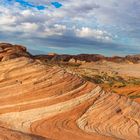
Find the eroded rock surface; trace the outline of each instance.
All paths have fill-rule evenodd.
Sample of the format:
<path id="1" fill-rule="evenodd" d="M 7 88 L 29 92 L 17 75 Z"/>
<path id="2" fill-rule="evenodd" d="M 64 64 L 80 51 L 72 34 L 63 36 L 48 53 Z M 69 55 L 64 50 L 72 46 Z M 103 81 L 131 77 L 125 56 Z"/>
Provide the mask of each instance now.
<path id="1" fill-rule="evenodd" d="M 132 100 L 124 96 L 118 95 L 114 93 L 105 92 L 101 87 L 97 85 L 87 81 L 75 74 L 68 72 L 64 69 L 58 66 L 47 65 L 42 62 L 38 60 L 28 57 L 22 56 L 13 59 L 9 59 L 6 61 L 0 62 L 0 131 L 0 137 L 2 140 L 6 139 L 11 140 L 10 134 L 15 136 L 12 140 L 21 139 L 26 140 L 35 138 L 36 140 L 47 138 L 58 140 L 115 140 L 119 139 L 130 140 L 140 140 L 140 105 Z M 31 135 L 26 135 L 30 133 Z M 7 134 L 5 137 L 5 133 Z"/>
<path id="2" fill-rule="evenodd" d="M 20 45 L 14 45 L 6 43 L 0 43 L 0 61 L 6 61 L 14 58 L 21 57 L 22 56 L 27 57 L 31 56 L 27 51 L 25 47 Z"/>

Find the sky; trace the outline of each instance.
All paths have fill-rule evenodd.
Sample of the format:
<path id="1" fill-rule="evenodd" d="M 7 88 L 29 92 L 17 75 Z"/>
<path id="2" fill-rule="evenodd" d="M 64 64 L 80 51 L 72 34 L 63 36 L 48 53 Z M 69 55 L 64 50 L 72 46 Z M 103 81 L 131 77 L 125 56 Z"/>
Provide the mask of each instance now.
<path id="1" fill-rule="evenodd" d="M 21 44 L 25 46 L 30 50 L 37 53 L 42 53 L 53 52 L 61 54 L 75 54 L 88 53 L 101 54 L 109 56 L 117 55 L 140 54 L 140 0 L 84 0 L 59 0 L 55 1 L 51 0 L 0 0 L 0 42 L 7 42 L 15 44 Z"/>

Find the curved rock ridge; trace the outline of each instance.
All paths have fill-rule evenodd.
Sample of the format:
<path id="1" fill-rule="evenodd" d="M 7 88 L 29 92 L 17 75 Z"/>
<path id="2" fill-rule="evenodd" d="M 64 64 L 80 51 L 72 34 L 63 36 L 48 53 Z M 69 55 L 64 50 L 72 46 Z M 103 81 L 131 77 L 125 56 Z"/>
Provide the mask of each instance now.
<path id="1" fill-rule="evenodd" d="M 140 105 L 127 98 L 124 96 L 122 96 L 114 94 L 110 93 L 112 94 L 107 94 L 103 97 L 96 101 L 84 114 L 83 116 L 78 119 L 77 123 L 79 127 L 80 128 L 85 131 L 88 132 L 92 132 L 108 136 L 115 137 L 122 139 L 129 140 L 140 140 Z"/>
<path id="2" fill-rule="evenodd" d="M 47 138 L 58 140 L 62 139 L 63 140 L 112 140 L 122 139 L 131 140 L 136 140 L 140 139 L 140 105 L 134 102 L 126 97 L 111 93 L 107 93 L 100 87 L 92 83 L 86 81 L 77 75 L 66 71 L 58 66 L 52 66 L 44 64 L 41 61 L 27 57 L 21 57 L 23 56 L 17 58 L 6 61 L 0 62 L 0 126 L 6 128 L 11 129 L 7 133 L 12 130 L 19 131 L 25 133 L 29 133 Z M 4 130 L 1 131 L 0 136 L 1 137 L 4 135 Z M 19 136 L 16 133 L 15 136 Z M 11 140 L 9 137 L 7 139 Z M 0 138 L 4 140 L 5 138 Z M 23 137 L 23 139 L 27 139 Z"/>

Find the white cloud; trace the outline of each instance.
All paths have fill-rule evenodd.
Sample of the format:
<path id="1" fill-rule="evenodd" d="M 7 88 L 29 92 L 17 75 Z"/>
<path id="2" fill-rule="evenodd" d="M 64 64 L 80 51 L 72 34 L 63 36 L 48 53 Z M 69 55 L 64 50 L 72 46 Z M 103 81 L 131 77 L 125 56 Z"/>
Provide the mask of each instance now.
<path id="1" fill-rule="evenodd" d="M 17 26 L 18 30 L 25 32 L 32 32 L 37 30 L 38 29 L 38 25 L 36 23 L 32 23 L 24 22 L 26 23 L 21 23 L 21 25 Z"/>
<path id="2" fill-rule="evenodd" d="M 81 29 L 77 29 L 75 30 L 76 36 L 84 38 L 96 39 L 106 41 L 111 41 L 112 40 L 111 36 L 108 32 L 101 30 L 97 29 L 93 29 L 86 27 L 82 27 Z"/>
<path id="3" fill-rule="evenodd" d="M 65 25 L 56 24 L 54 25 L 53 26 L 48 28 L 47 25 L 43 33 L 45 36 L 45 37 L 48 36 L 59 35 L 63 35 L 67 29 Z"/>
<path id="4" fill-rule="evenodd" d="M 8 15 L 4 15 L 0 17 L 0 23 L 1 27 L 3 25 L 10 25 L 14 23 L 15 23 L 16 19 L 14 16 Z"/>
<path id="5" fill-rule="evenodd" d="M 33 11 L 32 13 L 32 11 L 28 9 L 26 10 L 21 11 L 21 14 L 25 17 L 34 16 L 35 15 Z"/>
<path id="6" fill-rule="evenodd" d="M 10 10 L 2 6 L 0 6 L 0 25 L 3 26 L 4 25 L 5 26 L 6 25 L 7 26 L 15 23 L 16 19 L 16 17 L 9 11 Z"/>

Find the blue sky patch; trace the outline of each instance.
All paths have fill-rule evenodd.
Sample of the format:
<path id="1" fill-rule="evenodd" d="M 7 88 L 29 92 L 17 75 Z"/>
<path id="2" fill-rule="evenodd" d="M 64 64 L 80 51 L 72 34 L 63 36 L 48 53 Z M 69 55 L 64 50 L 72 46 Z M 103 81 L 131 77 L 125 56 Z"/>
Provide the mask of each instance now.
<path id="1" fill-rule="evenodd" d="M 8 4 L 10 2 L 16 2 L 20 4 L 22 6 L 26 8 L 36 8 L 38 10 L 45 10 L 47 7 L 47 5 L 36 5 L 27 1 L 23 0 L 7 0 Z M 58 2 L 53 2 L 51 3 L 55 8 L 59 8 L 62 7 L 62 4 Z"/>
<path id="2" fill-rule="evenodd" d="M 62 7 L 62 4 L 58 2 L 54 2 L 50 3 L 54 6 L 56 7 L 54 8 L 58 8 Z"/>
<path id="3" fill-rule="evenodd" d="M 39 10 L 45 10 L 47 8 L 44 6 L 37 6 L 35 7 Z"/>
<path id="4" fill-rule="evenodd" d="M 29 2 L 22 0 L 14 0 L 17 2 L 21 4 L 21 6 L 25 7 L 34 8 L 39 9 L 37 10 L 42 10 L 46 9 L 46 6 L 40 5 L 35 5 Z"/>

